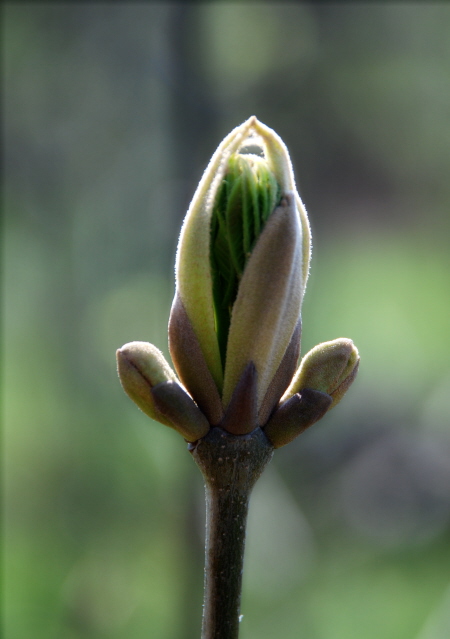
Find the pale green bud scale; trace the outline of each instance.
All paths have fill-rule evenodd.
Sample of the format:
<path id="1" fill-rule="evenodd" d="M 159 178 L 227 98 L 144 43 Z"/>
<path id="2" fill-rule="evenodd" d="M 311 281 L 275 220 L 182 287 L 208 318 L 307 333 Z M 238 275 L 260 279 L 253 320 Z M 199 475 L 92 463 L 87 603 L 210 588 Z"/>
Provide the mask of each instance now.
<path id="1" fill-rule="evenodd" d="M 212 279 L 210 257 L 211 216 L 216 194 L 226 169 L 229 157 L 241 149 L 257 119 L 253 117 L 233 130 L 221 143 L 212 157 L 204 173 L 195 193 L 182 227 L 177 253 L 176 266 L 177 290 L 198 340 L 208 367 L 220 393 L 223 383 L 223 371 L 215 325 Z"/>
<path id="2" fill-rule="evenodd" d="M 170 381 L 176 381 L 177 377 L 160 350 L 150 343 L 135 341 L 124 345 L 116 354 L 119 378 L 125 391 L 144 413 L 150 417 L 168 426 L 172 426 L 171 422 L 156 407 L 151 391 L 154 386 Z"/>

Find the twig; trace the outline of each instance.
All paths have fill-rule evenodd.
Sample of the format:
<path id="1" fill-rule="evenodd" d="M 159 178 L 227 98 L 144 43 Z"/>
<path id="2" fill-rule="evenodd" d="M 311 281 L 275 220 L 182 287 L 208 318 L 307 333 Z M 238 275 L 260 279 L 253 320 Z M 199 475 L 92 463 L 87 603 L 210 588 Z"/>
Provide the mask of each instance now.
<path id="1" fill-rule="evenodd" d="M 239 630 L 240 603 L 247 514 L 250 494 L 255 483 L 273 454 L 273 448 L 261 429 L 258 428 L 248 435 L 232 435 L 215 426 L 197 445 L 190 446 L 191 451 L 205 478 L 206 508 L 205 589 L 202 634 L 202 639 L 237 639 Z"/>

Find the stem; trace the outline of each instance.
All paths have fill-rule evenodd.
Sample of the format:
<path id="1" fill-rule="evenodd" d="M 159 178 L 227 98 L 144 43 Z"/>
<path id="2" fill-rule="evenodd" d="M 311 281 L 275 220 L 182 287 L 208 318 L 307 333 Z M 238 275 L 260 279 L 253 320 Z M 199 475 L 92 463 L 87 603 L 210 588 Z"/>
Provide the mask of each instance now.
<path id="1" fill-rule="evenodd" d="M 249 499 L 253 486 L 272 456 L 274 449 L 259 427 L 247 435 L 232 435 L 218 427 L 213 427 L 191 450 L 194 458 L 204 475 L 206 496 L 205 586 L 202 633 L 202 639 L 237 639 L 239 631 L 239 620 L 246 524 Z"/>

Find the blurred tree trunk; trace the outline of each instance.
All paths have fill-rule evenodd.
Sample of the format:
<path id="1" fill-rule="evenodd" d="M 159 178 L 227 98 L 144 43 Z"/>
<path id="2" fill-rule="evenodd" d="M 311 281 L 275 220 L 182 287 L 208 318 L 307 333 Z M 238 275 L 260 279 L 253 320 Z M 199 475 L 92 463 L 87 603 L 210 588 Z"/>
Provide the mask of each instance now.
<path id="1" fill-rule="evenodd" d="M 215 147 L 218 121 L 217 112 L 211 96 L 207 91 L 205 81 L 202 75 L 203 66 L 202 61 L 203 48 L 202 46 L 201 19 L 202 6 L 187 3 L 173 5 L 169 22 L 170 28 L 170 53 L 172 114 L 174 145 L 176 153 L 176 171 L 178 176 L 188 180 L 195 187 L 200 175 Z"/>

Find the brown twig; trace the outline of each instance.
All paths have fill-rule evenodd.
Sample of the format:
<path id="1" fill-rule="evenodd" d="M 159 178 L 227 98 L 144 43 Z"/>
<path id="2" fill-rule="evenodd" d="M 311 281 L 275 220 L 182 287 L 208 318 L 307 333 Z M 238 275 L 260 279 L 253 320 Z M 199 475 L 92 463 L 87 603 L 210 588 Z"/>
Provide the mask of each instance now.
<path id="1" fill-rule="evenodd" d="M 247 514 L 250 494 L 255 483 L 273 454 L 273 447 L 261 429 L 257 428 L 248 435 L 232 435 L 218 427 L 211 429 L 207 435 L 196 444 L 189 447 L 205 478 L 206 506 L 205 588 L 202 633 L 202 639 L 238 639 L 239 629 L 240 603 Z"/>

